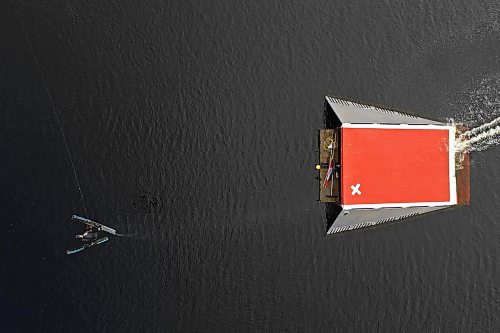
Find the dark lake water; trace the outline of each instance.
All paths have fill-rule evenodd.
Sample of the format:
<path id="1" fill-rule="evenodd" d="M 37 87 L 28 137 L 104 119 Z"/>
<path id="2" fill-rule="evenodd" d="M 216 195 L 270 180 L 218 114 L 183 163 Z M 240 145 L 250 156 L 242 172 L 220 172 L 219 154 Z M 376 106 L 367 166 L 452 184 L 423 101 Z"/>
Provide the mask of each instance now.
<path id="1" fill-rule="evenodd" d="M 498 207 L 500 147 L 472 155 L 472 205 L 376 229 L 325 239 L 325 207 L 317 202 L 317 129 L 322 128 L 324 95 L 341 96 L 396 108 L 439 120 L 458 119 L 473 125 L 500 115 L 500 4 L 496 1 L 421 1 L 415 2 L 346 1 L 45 1 L 2 2 L 0 9 L 0 332 L 498 332 L 500 328 L 499 214 Z M 72 214 L 86 215 L 130 235 L 70 257 L 63 251 L 78 244 L 72 236 L 83 229 L 69 219 Z M 56 115 L 60 119 L 86 204 L 80 197 Z"/>

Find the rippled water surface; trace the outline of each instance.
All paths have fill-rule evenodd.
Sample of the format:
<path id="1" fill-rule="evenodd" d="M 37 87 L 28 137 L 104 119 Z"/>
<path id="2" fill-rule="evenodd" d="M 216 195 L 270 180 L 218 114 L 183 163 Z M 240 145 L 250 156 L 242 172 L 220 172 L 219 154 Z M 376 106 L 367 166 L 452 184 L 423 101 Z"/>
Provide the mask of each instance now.
<path id="1" fill-rule="evenodd" d="M 0 331 L 5 332 L 423 332 L 493 332 L 500 331 L 498 181 L 499 147 L 472 153 L 472 205 L 376 229 L 325 239 L 325 207 L 317 202 L 317 130 L 323 127 L 323 95 L 341 96 L 414 112 L 429 119 L 465 121 L 471 128 L 500 116 L 499 6 L 497 1 L 421 1 L 401 4 L 371 1 L 176 1 L 49 1 L 42 4 L 33 0 L 0 4 L 0 259 Z M 81 185 L 89 217 L 129 234 L 69 258 L 63 250 L 76 245 L 73 235 L 82 229 L 68 219 L 73 213 L 85 214 L 53 107 L 60 119 Z M 42 76 L 52 96 L 51 104 Z"/>

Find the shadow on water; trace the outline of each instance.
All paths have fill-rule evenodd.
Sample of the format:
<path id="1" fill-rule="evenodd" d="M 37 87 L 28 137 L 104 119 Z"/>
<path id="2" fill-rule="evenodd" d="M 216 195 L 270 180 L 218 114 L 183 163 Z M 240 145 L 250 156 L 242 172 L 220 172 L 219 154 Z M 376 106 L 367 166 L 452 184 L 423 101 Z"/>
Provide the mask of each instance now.
<path id="1" fill-rule="evenodd" d="M 325 233 L 329 230 L 332 225 L 341 212 L 343 208 L 339 205 L 332 203 L 326 203 L 325 206 L 326 218 Z"/>
<path id="2" fill-rule="evenodd" d="M 333 110 L 325 100 L 323 114 L 323 117 L 325 129 L 331 129 L 342 126 L 341 125 L 341 123 L 339 119 L 335 114 Z"/>

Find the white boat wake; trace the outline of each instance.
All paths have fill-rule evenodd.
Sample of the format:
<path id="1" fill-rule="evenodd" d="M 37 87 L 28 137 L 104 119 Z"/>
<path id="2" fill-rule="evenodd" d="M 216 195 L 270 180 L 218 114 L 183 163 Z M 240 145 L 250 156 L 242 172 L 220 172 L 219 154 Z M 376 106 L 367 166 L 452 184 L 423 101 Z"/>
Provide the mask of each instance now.
<path id="1" fill-rule="evenodd" d="M 455 151 L 458 153 L 470 152 L 475 151 L 482 151 L 494 146 L 500 143 L 500 117 L 498 117 L 493 120 L 487 123 L 481 125 L 465 132 L 460 135 L 457 139 L 455 143 Z"/>

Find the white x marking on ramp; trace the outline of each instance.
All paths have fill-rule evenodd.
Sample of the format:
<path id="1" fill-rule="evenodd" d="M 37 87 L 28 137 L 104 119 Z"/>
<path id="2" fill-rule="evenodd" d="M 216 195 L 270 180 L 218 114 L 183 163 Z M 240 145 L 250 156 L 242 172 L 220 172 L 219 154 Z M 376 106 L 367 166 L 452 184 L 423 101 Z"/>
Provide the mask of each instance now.
<path id="1" fill-rule="evenodd" d="M 355 194 L 361 195 L 361 191 L 359 190 L 360 186 L 359 182 L 358 184 L 354 185 L 351 185 L 352 192 L 351 195 L 357 195 Z"/>

